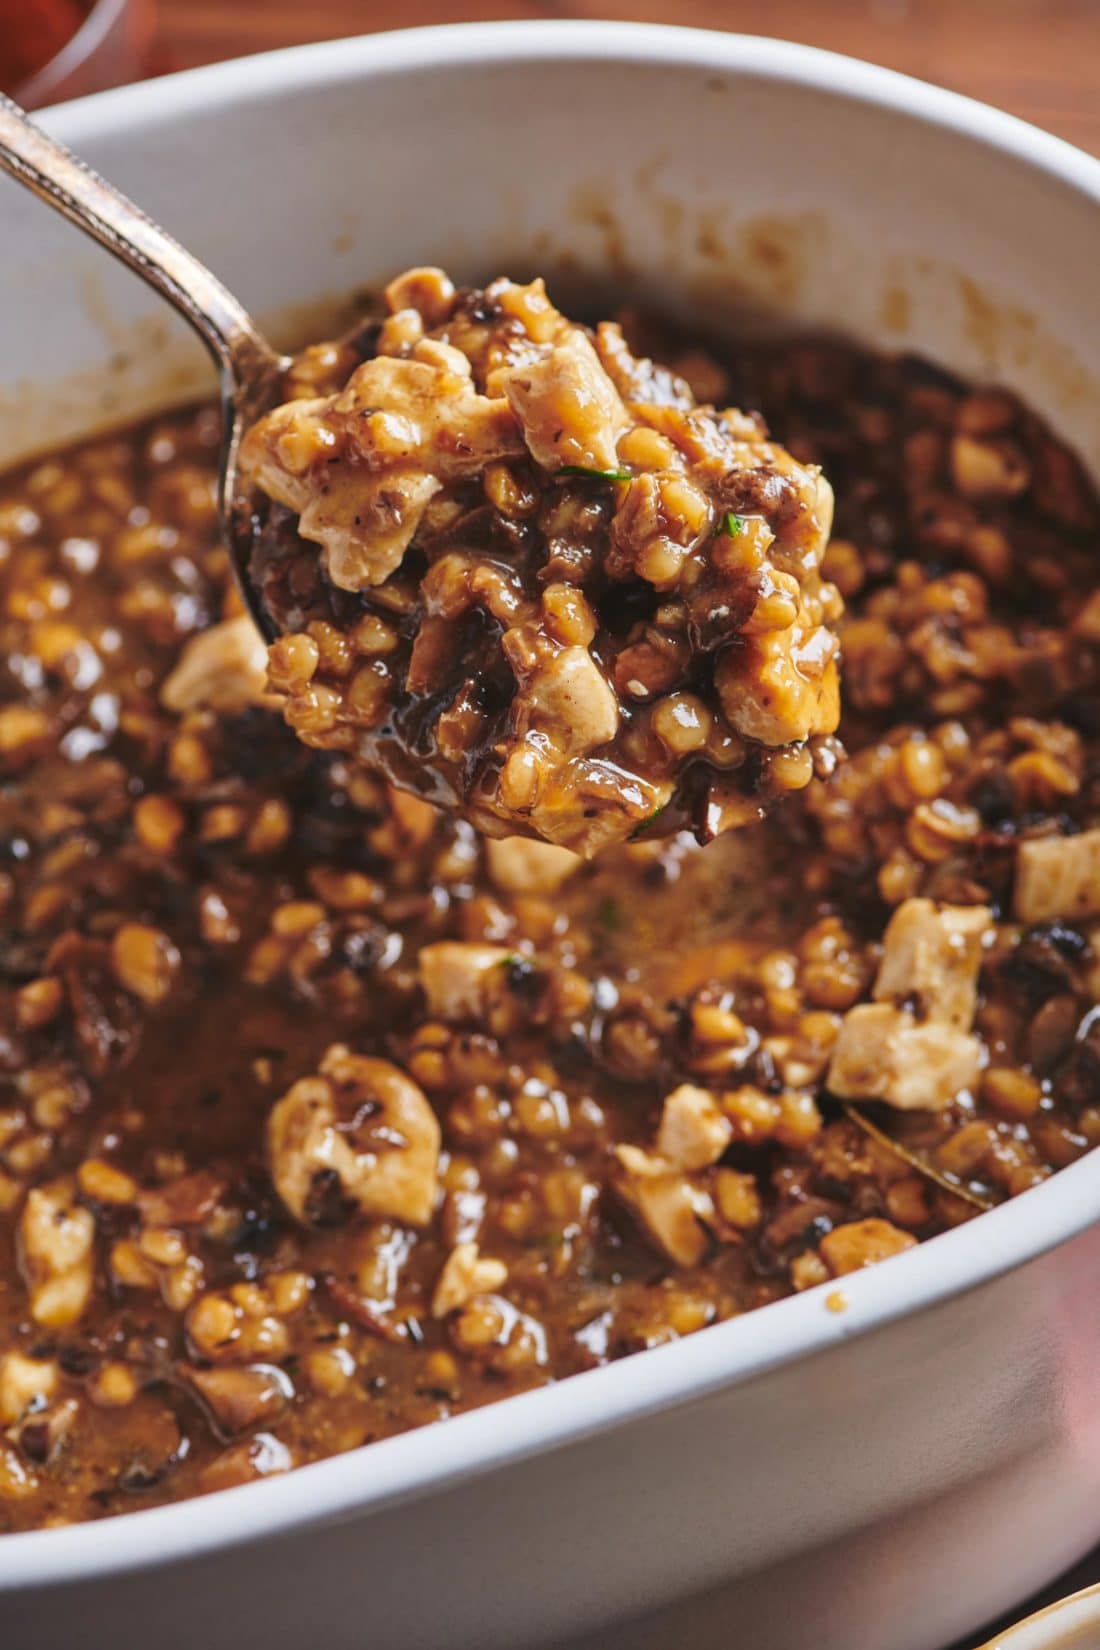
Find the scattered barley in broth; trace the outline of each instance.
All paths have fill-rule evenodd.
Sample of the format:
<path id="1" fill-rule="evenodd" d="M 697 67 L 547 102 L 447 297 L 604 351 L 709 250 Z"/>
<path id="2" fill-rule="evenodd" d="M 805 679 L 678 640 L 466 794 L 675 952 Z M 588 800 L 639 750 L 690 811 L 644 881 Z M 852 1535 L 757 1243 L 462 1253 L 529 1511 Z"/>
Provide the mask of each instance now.
<path id="1" fill-rule="evenodd" d="M 877 360 L 829 343 L 703 362 L 726 400 L 763 409 L 779 439 L 831 476 L 839 510 L 826 570 L 845 595 L 843 736 L 851 760 L 759 827 L 701 849 L 683 839 L 624 848 L 579 870 L 527 846 L 493 845 L 336 759 L 302 748 L 267 705 L 248 632 L 232 623 L 178 670 L 195 635 L 234 616 L 212 500 L 217 424 L 210 410 L 172 415 L 19 470 L 0 489 L 3 671 L 0 810 L 0 1531 L 97 1517 L 262 1477 L 654 1345 L 886 1256 L 970 1214 L 847 1124 L 823 1083 L 844 1016 L 870 996 L 890 913 L 925 898 L 990 912 L 977 1004 L 959 1035 L 976 1041 L 981 1072 L 957 1102 L 905 1115 L 905 1135 L 961 1180 L 1015 1194 L 1100 1139 L 1100 1047 L 1090 921 L 1061 915 L 1020 922 L 1012 888 L 1021 842 L 1058 844 L 1098 825 L 1097 502 L 1068 453 L 1007 396 L 972 393 L 918 362 Z M 377 1197 L 369 1168 L 414 1144 L 415 1176 Z M 678 1090 L 687 1146 L 661 1103 Z"/>

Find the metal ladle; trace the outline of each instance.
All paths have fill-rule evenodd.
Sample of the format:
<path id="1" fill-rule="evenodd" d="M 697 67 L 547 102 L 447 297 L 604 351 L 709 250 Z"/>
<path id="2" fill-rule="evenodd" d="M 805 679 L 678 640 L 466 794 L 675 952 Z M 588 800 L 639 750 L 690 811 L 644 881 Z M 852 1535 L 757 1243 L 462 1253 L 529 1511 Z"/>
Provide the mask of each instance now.
<path id="1" fill-rule="evenodd" d="M 238 445 L 246 428 L 276 403 L 289 360 L 274 349 L 241 304 L 206 267 L 122 193 L 101 178 L 66 147 L 40 129 L 12 99 L 0 93 L 0 168 L 102 245 L 168 301 L 202 339 L 218 368 L 223 423 L 217 494 L 222 535 L 239 594 L 262 634 L 271 641 L 275 630 L 247 575 L 252 540 L 250 524 L 235 508 Z"/>

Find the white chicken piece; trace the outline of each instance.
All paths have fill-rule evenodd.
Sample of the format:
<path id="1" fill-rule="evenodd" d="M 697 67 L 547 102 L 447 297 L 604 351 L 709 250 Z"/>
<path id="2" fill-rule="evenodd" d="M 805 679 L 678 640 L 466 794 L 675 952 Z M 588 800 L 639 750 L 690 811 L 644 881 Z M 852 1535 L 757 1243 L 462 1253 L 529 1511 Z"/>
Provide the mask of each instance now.
<path id="1" fill-rule="evenodd" d="M 678 1266 L 697 1265 L 710 1241 L 707 1230 L 717 1219 L 712 1193 L 700 1173 L 717 1163 L 732 1138 L 732 1125 L 711 1093 L 692 1084 L 682 1084 L 665 1096 L 654 1151 L 648 1152 L 629 1144 L 615 1148 L 619 1169 L 615 1186 L 660 1249 Z"/>
<path id="2" fill-rule="evenodd" d="M 29 1190 L 20 1219 L 18 1234 L 18 1258 L 29 1292 L 31 1317 L 41 1326 L 55 1329 L 68 1327 L 79 1321 L 88 1303 L 93 1285 L 95 1224 L 91 1212 L 76 1202 L 76 1183 L 68 1176 Z"/>
<path id="3" fill-rule="evenodd" d="M 324 487 L 300 507 L 299 533 L 323 546 L 326 567 L 332 583 L 339 588 L 354 591 L 383 582 L 399 566 L 421 522 L 429 502 L 441 489 L 442 483 L 435 477 L 413 468 L 393 469 L 365 478 L 343 463 L 334 465 Z"/>
<path id="4" fill-rule="evenodd" d="M 290 1213 L 304 1226 L 316 1222 L 318 1195 L 326 1197 L 335 1185 L 343 1201 L 363 1215 L 421 1227 L 430 1220 L 438 1194 L 439 1122 L 421 1088 L 389 1061 L 354 1054 L 341 1044 L 327 1050 L 316 1075 L 300 1079 L 274 1106 L 267 1123 L 267 1154 L 275 1188 Z"/>
<path id="5" fill-rule="evenodd" d="M 489 874 L 496 888 L 505 893 L 522 895 L 554 893 L 573 875 L 582 863 L 579 856 L 564 848 L 534 839 L 518 837 L 507 837 L 497 839 L 487 838 L 485 844 Z"/>
<path id="6" fill-rule="evenodd" d="M 514 368 L 503 381 L 507 400 L 520 423 L 527 448 L 536 462 L 551 473 L 567 467 L 607 472 L 617 467 L 617 442 L 631 422 L 620 396 L 585 332 L 574 328 L 544 356 Z"/>
<path id="7" fill-rule="evenodd" d="M 0 1425 L 10 1426 L 19 1422 L 28 1411 L 43 1409 L 56 1392 L 59 1378 L 59 1366 L 55 1360 L 30 1357 L 17 1350 L 11 1350 L 0 1357 Z"/>
<path id="8" fill-rule="evenodd" d="M 833 633 L 820 625 L 796 622 L 787 628 L 768 631 L 737 647 L 723 649 L 715 666 L 715 685 L 725 716 L 739 733 L 771 747 L 804 740 L 814 732 L 835 731 L 840 718 L 839 678 L 837 668 L 838 642 Z"/>
<path id="9" fill-rule="evenodd" d="M 827 1087 L 838 1097 L 851 1100 L 880 1100 L 899 1109 L 942 1109 L 976 1082 L 982 1063 L 982 1045 L 970 1032 L 977 1003 L 977 984 L 984 942 L 994 925 L 989 908 L 942 905 L 916 897 L 899 905 L 884 934 L 884 953 L 872 993 L 874 1003 L 857 1005 L 845 1015 L 830 1061 Z"/>
<path id="10" fill-rule="evenodd" d="M 419 955 L 420 979 L 431 1014 L 446 1021 L 482 1021 L 504 986 L 503 970 L 515 954 L 506 948 L 472 942 L 440 941 L 422 948 Z"/>
<path id="11" fill-rule="evenodd" d="M 493 460 L 521 455 L 524 442 L 506 399 L 485 397 L 474 389 L 466 357 L 438 341 L 421 340 L 408 358 L 377 356 L 355 370 L 339 394 L 321 399 L 291 401 L 271 412 L 248 432 L 240 450 L 240 474 L 299 515 L 299 533 L 322 546 L 330 579 L 341 589 L 356 590 L 383 583 L 400 563 L 430 501 L 447 481 L 478 474 Z"/>
<path id="12" fill-rule="evenodd" d="M 219 622 L 193 636 L 185 645 L 175 665 L 161 686 L 160 699 L 164 708 L 177 715 L 201 709 L 232 715 L 260 704 L 278 705 L 278 697 L 267 692 L 267 647 L 250 615 L 244 614 Z"/>
<path id="13" fill-rule="evenodd" d="M 929 1019 L 962 1029 L 971 1027 L 977 1003 L 977 984 L 984 940 L 993 930 L 992 912 L 985 906 L 943 906 L 924 898 L 912 898 L 902 903 L 894 913 L 883 935 L 884 951 L 872 993 L 875 1001 L 904 1005 L 919 1020 Z"/>
<path id="14" fill-rule="evenodd" d="M 708 1168 L 721 1157 L 732 1137 L 732 1124 L 708 1091 L 690 1084 L 682 1084 L 665 1098 L 656 1141 L 657 1153 L 676 1167 L 689 1172 Z"/>
<path id="15" fill-rule="evenodd" d="M 858 1004 L 845 1015 L 833 1052 L 828 1073 L 828 1090 L 839 1098 L 858 1101 L 879 1100 L 901 1110 L 921 1109 L 940 1110 L 951 1104 L 961 1092 L 974 1086 L 981 1069 L 982 1047 L 976 1038 L 948 1024 L 935 1021 L 919 1022 L 911 1015 L 886 1003 Z"/>
<path id="16" fill-rule="evenodd" d="M 673 796 L 673 786 L 667 781 L 654 782 L 627 775 L 617 763 L 599 756 L 576 755 L 549 774 L 541 775 L 536 799 L 527 817 L 542 838 L 589 860 L 606 848 L 621 843 L 625 835 L 657 817 Z"/>
<path id="17" fill-rule="evenodd" d="M 1100 827 L 1072 836 L 1047 837 L 1020 842 L 1017 852 L 1014 912 L 1022 923 L 1033 924 L 1057 918 L 1074 919 L 1100 915 Z"/>
<path id="18" fill-rule="evenodd" d="M 514 722 L 521 736 L 532 731 L 546 736 L 564 755 L 584 754 L 614 739 L 619 727 L 618 703 L 610 686 L 586 647 L 568 645 L 538 664 L 524 680 L 515 701 Z"/>
<path id="19" fill-rule="evenodd" d="M 506 1281 L 508 1274 L 507 1266 L 500 1260 L 481 1256 L 477 1243 L 471 1241 L 457 1244 L 450 1253 L 438 1277 L 432 1297 L 431 1310 L 433 1318 L 441 1319 L 467 1304 L 478 1295 L 495 1293 Z"/>
<path id="20" fill-rule="evenodd" d="M 706 1225 L 715 1219 L 714 1202 L 707 1191 L 695 1185 L 683 1171 L 663 1158 L 646 1152 L 632 1145 L 625 1144 L 614 1148 L 620 1171 L 615 1182 L 618 1192 L 635 1213 L 653 1240 L 674 1264 L 683 1267 L 696 1265 L 706 1251 L 709 1240 Z"/>

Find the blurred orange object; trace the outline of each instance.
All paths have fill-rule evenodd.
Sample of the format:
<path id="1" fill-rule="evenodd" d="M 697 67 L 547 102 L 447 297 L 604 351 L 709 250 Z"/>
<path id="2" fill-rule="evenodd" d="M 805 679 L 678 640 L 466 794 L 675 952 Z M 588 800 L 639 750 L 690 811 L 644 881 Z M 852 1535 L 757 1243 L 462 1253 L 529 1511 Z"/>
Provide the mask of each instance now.
<path id="1" fill-rule="evenodd" d="M 0 82 L 5 90 L 14 90 L 28 80 L 64 47 L 81 26 L 87 13 L 75 0 L 16 0 L 15 7 L 5 7 L 12 15 L 3 17 L 0 33 Z"/>
<path id="2" fill-rule="evenodd" d="M 30 107 L 111 87 L 142 74 L 151 28 L 151 17 L 147 0 L 0 0 L 0 88 Z"/>

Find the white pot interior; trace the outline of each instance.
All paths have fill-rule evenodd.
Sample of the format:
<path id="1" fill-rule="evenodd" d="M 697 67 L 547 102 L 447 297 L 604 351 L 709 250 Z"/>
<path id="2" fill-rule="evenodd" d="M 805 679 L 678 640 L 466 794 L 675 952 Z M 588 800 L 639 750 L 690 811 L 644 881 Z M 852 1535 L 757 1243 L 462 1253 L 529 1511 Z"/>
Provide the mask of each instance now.
<path id="1" fill-rule="evenodd" d="M 983 111 L 935 92 L 845 62 L 736 36 L 716 39 L 713 63 L 699 66 L 697 35 L 549 27 L 436 32 L 429 62 L 417 33 L 315 48 L 141 87 L 57 110 L 48 122 L 204 258 L 285 341 L 314 333 L 335 304 L 411 262 L 445 262 L 461 277 L 545 271 L 557 282 L 588 288 L 589 303 L 639 296 L 702 317 L 706 326 L 756 325 L 777 314 L 785 324 L 841 329 L 889 349 L 915 349 L 970 377 L 1006 381 L 1070 436 L 1093 468 L 1100 468 L 1100 289 L 1094 277 L 1096 207 L 1043 170 L 1072 152 L 1019 126 L 1025 161 L 982 143 Z M 14 185 L 4 180 L 0 286 L 4 349 L 0 433 L 7 458 L 188 394 L 209 380 L 199 351 L 157 298 Z M 833 89 L 805 85 L 811 60 L 831 65 Z M 960 129 L 930 124 L 921 102 L 934 112 Z"/>

